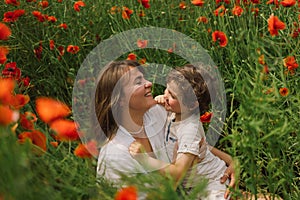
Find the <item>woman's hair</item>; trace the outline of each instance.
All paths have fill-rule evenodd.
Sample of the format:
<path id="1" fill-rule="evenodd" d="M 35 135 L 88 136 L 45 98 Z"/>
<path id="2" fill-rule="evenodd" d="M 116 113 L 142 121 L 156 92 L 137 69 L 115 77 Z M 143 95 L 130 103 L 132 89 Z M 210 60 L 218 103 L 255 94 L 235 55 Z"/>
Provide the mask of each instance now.
<path id="1" fill-rule="evenodd" d="M 191 64 L 187 64 L 182 67 L 177 67 L 168 74 L 167 79 L 167 83 L 170 83 L 172 81 L 177 85 L 182 99 L 182 103 L 186 106 L 190 108 L 194 106 L 195 101 L 198 101 L 199 107 L 199 109 L 195 109 L 195 112 L 200 112 L 201 115 L 208 111 L 211 102 L 210 95 L 207 84 L 204 80 L 202 76 L 205 71 L 201 69 L 203 68 L 203 66 L 195 67 L 195 66 Z"/>
<path id="2" fill-rule="evenodd" d="M 103 132 L 109 140 L 116 132 L 118 128 L 117 122 L 114 115 L 115 111 L 119 111 L 119 100 L 123 92 L 122 88 L 119 82 L 123 75 L 134 67 L 137 67 L 139 71 L 143 72 L 143 71 L 138 62 L 130 60 L 124 60 L 120 61 L 115 61 L 111 62 L 107 65 L 103 69 L 100 74 L 97 81 L 98 81 L 95 94 L 95 110 L 97 119 L 100 126 Z"/>

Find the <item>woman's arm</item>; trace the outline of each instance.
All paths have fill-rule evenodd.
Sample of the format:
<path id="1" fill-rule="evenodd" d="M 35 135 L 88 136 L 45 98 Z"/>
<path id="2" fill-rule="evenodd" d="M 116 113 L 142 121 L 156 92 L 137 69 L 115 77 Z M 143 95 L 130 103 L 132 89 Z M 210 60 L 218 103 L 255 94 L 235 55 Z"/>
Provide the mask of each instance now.
<path id="1" fill-rule="evenodd" d="M 228 154 L 214 147 L 209 147 L 212 153 L 216 156 L 223 160 L 227 165 L 228 166 L 220 180 L 221 183 L 225 183 L 228 178 L 230 178 L 229 188 L 234 188 L 236 183 L 235 176 L 234 163 L 232 157 Z M 230 191 L 228 188 L 224 196 L 225 199 L 228 198 Z"/>

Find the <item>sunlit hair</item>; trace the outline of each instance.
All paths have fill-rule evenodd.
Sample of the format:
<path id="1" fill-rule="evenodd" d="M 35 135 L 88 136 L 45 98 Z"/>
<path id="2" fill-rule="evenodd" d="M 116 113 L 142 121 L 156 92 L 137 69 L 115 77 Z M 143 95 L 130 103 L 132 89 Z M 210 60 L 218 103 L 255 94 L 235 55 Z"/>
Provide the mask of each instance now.
<path id="1" fill-rule="evenodd" d="M 123 88 L 118 85 L 121 78 L 130 70 L 136 66 L 140 72 L 144 73 L 142 68 L 138 62 L 130 60 L 125 60 L 121 61 L 114 61 L 109 63 L 101 72 L 98 78 L 98 83 L 96 88 L 95 97 L 95 110 L 98 122 L 103 132 L 109 140 L 116 132 L 118 128 L 117 122 L 113 113 L 119 109 L 119 102 L 120 98 L 123 93 Z"/>
<path id="2" fill-rule="evenodd" d="M 168 83 L 172 82 L 176 84 L 179 90 L 180 95 L 182 103 L 186 106 L 190 108 L 194 106 L 195 101 L 197 100 L 199 105 L 199 109 L 195 109 L 194 112 L 199 112 L 200 109 L 200 114 L 202 114 L 209 110 L 210 102 L 211 104 L 210 94 L 207 85 L 202 76 L 206 75 L 202 73 L 206 72 L 205 71 L 200 69 L 204 68 L 202 67 L 195 67 L 194 65 L 188 64 L 181 67 L 177 67 L 168 74 L 167 79 L 167 83 Z"/>

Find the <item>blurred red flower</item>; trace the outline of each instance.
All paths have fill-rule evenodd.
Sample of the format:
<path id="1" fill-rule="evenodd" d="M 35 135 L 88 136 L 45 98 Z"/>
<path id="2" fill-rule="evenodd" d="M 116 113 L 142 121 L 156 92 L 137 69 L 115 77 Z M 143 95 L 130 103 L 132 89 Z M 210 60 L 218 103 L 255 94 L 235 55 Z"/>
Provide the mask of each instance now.
<path id="1" fill-rule="evenodd" d="M 1 78 L 0 76 L 0 103 L 4 104 L 5 105 L 10 105 L 8 104 L 12 101 L 13 97 L 12 95 L 14 90 L 15 85 L 15 81 L 9 78 Z"/>
<path id="2" fill-rule="evenodd" d="M 281 5 L 285 7 L 290 7 L 295 5 L 296 4 L 296 0 L 284 0 L 280 2 Z"/>
<path id="3" fill-rule="evenodd" d="M 148 44 L 148 40 L 144 40 L 138 39 L 137 42 L 137 46 L 140 48 L 146 48 Z"/>
<path id="4" fill-rule="evenodd" d="M 67 53 L 68 52 L 72 54 L 75 54 L 79 52 L 80 49 L 79 46 L 72 45 L 68 45 L 67 49 Z"/>
<path id="5" fill-rule="evenodd" d="M 273 36 L 278 35 L 278 31 L 281 30 L 285 29 L 285 23 L 279 20 L 277 16 L 274 16 L 273 14 L 269 17 L 268 22 L 268 29 L 271 35 Z"/>
<path id="6" fill-rule="evenodd" d="M 50 40 L 49 42 L 49 46 L 50 50 L 54 50 L 55 46 L 55 44 L 54 40 Z"/>
<path id="7" fill-rule="evenodd" d="M 47 97 L 39 97 L 36 101 L 36 110 L 41 120 L 46 123 L 49 123 L 55 120 L 56 119 L 68 116 L 71 112 L 70 108 L 68 106 L 61 102 Z"/>
<path id="8" fill-rule="evenodd" d="M 49 6 L 49 2 L 46 0 L 42 0 L 44 1 L 39 2 L 39 5 L 43 8 L 47 8 Z"/>
<path id="9" fill-rule="evenodd" d="M 12 123 L 17 121 L 19 117 L 19 112 L 17 111 L 11 110 L 9 106 L 5 105 L 0 105 L 0 126 L 6 126 Z"/>
<path id="10" fill-rule="evenodd" d="M 283 59 L 284 63 L 284 66 L 288 68 L 289 71 L 293 71 L 294 69 L 298 68 L 299 65 L 298 64 L 296 61 L 295 57 L 293 56 L 287 56 L 287 57 Z"/>
<path id="11" fill-rule="evenodd" d="M 197 22 L 200 23 L 202 22 L 203 23 L 207 24 L 208 22 L 208 21 L 207 17 L 203 16 L 201 16 L 197 18 Z"/>
<path id="12" fill-rule="evenodd" d="M 82 6 L 83 8 L 85 6 L 85 3 L 82 1 L 78 1 L 76 2 L 75 2 L 73 7 L 75 11 L 79 12 Z"/>
<path id="13" fill-rule="evenodd" d="M 186 3 L 183 1 L 182 0 L 179 4 L 179 8 L 183 10 L 186 9 Z"/>
<path id="14" fill-rule="evenodd" d="M 203 123 L 209 123 L 211 121 L 212 113 L 210 112 L 205 112 L 204 114 L 200 116 L 200 121 Z"/>
<path id="15" fill-rule="evenodd" d="M 227 44 L 227 40 L 228 42 L 226 34 L 220 31 L 214 31 L 212 34 L 212 38 L 213 42 L 214 42 L 218 41 L 220 46 L 223 47 L 225 47 Z"/>
<path id="16" fill-rule="evenodd" d="M 226 11 L 226 9 L 224 5 L 220 5 L 219 7 L 215 9 L 214 14 L 216 16 L 224 16 L 224 15 Z"/>
<path id="17" fill-rule="evenodd" d="M 204 4 L 204 0 L 192 0 L 191 3 L 196 6 L 203 6 Z"/>
<path id="18" fill-rule="evenodd" d="M 115 200 L 137 200 L 138 198 L 137 194 L 137 190 L 136 187 L 132 186 L 128 186 L 128 187 L 123 188 L 118 191 L 115 196 Z"/>
<path id="19" fill-rule="evenodd" d="M 280 88 L 279 91 L 280 95 L 282 96 L 286 96 L 290 93 L 289 92 L 288 88 L 284 87 L 285 88 Z"/>
<path id="20" fill-rule="evenodd" d="M 31 112 L 25 112 L 25 113 L 20 115 L 20 122 L 21 126 L 25 129 L 32 130 L 34 129 L 34 122 L 38 121 L 37 120 L 37 119 L 36 115 Z"/>
<path id="21" fill-rule="evenodd" d="M 77 157 L 84 158 L 91 158 L 92 156 L 96 157 L 98 154 L 99 153 L 97 147 L 97 142 L 93 140 L 89 141 L 88 143 L 84 144 L 80 143 L 76 148 L 74 151 L 74 153 Z"/>
<path id="22" fill-rule="evenodd" d="M 35 16 L 38 21 L 43 22 L 47 20 L 48 19 L 48 15 L 45 15 L 38 11 L 34 11 L 32 12 L 33 16 Z"/>
<path id="23" fill-rule="evenodd" d="M 66 23 L 63 23 L 58 26 L 60 28 L 67 29 L 68 27 Z"/>
<path id="24" fill-rule="evenodd" d="M 77 130 L 77 125 L 74 121 L 63 119 L 57 119 L 50 124 L 50 128 L 56 132 L 58 140 L 63 141 L 74 141 L 79 139 L 79 134 Z"/>
<path id="25" fill-rule="evenodd" d="M 8 4 L 16 6 L 19 6 L 20 4 L 20 2 L 16 0 L 5 0 L 5 3 Z"/>
<path id="26" fill-rule="evenodd" d="M 7 60 L 7 56 L 6 58 L 7 54 L 8 56 L 9 50 L 8 48 L 4 46 L 0 46 L 0 64 L 4 64 Z"/>
<path id="27" fill-rule="evenodd" d="M 241 16 L 241 15 L 243 12 L 244 11 L 243 8 L 238 5 L 235 5 L 233 9 L 232 10 L 233 15 L 240 16 Z"/>
<path id="28" fill-rule="evenodd" d="M 136 54 L 132 53 L 129 53 L 127 59 L 128 60 L 136 60 Z"/>
<path id="29" fill-rule="evenodd" d="M 125 19 L 130 19 L 130 17 L 133 13 L 133 10 L 132 10 L 127 7 L 123 6 L 122 13 L 122 18 Z"/>
<path id="30" fill-rule="evenodd" d="M 40 41 L 39 44 L 39 46 L 34 48 L 34 53 L 37 59 L 40 60 L 42 57 L 43 46 L 42 45 L 42 41 Z"/>
<path id="31" fill-rule="evenodd" d="M 142 4 L 144 8 L 145 6 L 146 10 L 147 8 L 151 8 L 150 7 L 149 1 L 151 0 L 138 0 L 138 2 Z"/>
<path id="32" fill-rule="evenodd" d="M 14 97 L 13 95 L 12 102 L 11 100 L 10 104 L 14 109 L 19 109 L 26 105 L 30 100 L 30 99 L 29 95 L 17 94 Z"/>
<path id="33" fill-rule="evenodd" d="M 2 76 L 6 78 L 13 78 L 17 80 L 19 80 L 21 76 L 21 71 L 17 66 L 16 62 L 10 62 L 12 63 L 7 63 L 2 71 Z"/>
<path id="34" fill-rule="evenodd" d="M 3 23 L 0 22 L 0 40 L 6 40 L 10 37 L 11 33 L 11 31 L 9 27 Z"/>
<path id="35" fill-rule="evenodd" d="M 17 10 L 13 11 L 9 11 L 5 13 L 4 12 L 4 16 L 3 21 L 6 22 L 13 22 L 17 21 L 19 17 L 25 14 L 25 10 Z"/>
<path id="36" fill-rule="evenodd" d="M 22 132 L 22 133 L 18 135 L 19 141 L 20 143 L 24 143 L 27 139 L 28 140 L 33 144 L 39 147 L 43 150 L 45 151 L 47 150 L 46 141 L 46 136 L 41 132 L 37 130 L 34 130 L 30 132 Z"/>

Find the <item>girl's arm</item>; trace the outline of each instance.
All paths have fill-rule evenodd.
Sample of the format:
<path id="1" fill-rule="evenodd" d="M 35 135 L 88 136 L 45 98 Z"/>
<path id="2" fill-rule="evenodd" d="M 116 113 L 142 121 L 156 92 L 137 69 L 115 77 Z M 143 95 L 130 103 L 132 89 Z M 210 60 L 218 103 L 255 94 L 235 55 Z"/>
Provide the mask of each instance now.
<path id="1" fill-rule="evenodd" d="M 130 145 L 129 150 L 130 153 L 138 162 L 149 170 L 157 170 L 162 174 L 166 176 L 170 175 L 170 176 L 174 178 L 176 184 L 184 177 L 187 170 L 191 167 L 193 162 L 196 157 L 197 156 L 188 153 L 178 154 L 176 161 L 172 164 L 161 161 L 151 157 L 146 153 L 143 152 L 143 148 L 141 144 L 138 142 L 134 142 Z"/>

